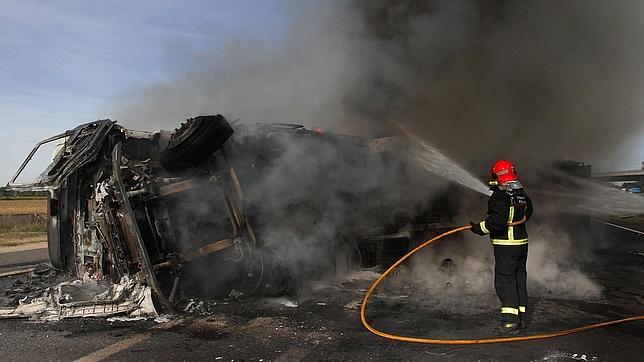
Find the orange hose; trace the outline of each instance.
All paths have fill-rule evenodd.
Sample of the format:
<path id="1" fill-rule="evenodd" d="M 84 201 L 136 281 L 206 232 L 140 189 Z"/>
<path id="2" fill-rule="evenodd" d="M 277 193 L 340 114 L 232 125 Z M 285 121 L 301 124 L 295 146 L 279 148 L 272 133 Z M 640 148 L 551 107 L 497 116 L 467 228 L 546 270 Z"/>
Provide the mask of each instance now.
<path id="1" fill-rule="evenodd" d="M 380 283 L 398 266 L 417 252 L 440 239 L 447 236 L 461 231 L 470 229 L 472 227 L 467 225 L 446 232 L 426 241 L 408 253 L 390 267 L 380 276 L 379 276 L 366 293 L 361 306 L 361 320 L 366 329 L 378 336 L 393 340 L 427 344 L 460 345 L 485 344 L 523 341 L 552 338 L 610 326 L 623 323 L 640 320 L 644 320 L 644 315 L 635 316 L 621 319 L 608 321 L 560 331 L 526 336 L 506 337 L 483 339 L 437 339 L 401 336 L 395 335 L 380 331 L 369 324 L 366 319 L 366 309 L 369 298 Z M 514 226 L 519 224 L 525 222 L 525 218 L 509 225 Z"/>

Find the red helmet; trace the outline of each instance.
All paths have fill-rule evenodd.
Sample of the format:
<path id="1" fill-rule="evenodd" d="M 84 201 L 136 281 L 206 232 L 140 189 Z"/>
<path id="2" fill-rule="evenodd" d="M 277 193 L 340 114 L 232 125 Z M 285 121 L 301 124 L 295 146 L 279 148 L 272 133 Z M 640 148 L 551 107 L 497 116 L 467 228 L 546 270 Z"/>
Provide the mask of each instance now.
<path id="1" fill-rule="evenodd" d="M 497 160 L 493 165 L 490 171 L 492 180 L 502 184 L 513 181 L 517 181 L 518 177 L 514 165 L 510 161 L 504 160 Z"/>

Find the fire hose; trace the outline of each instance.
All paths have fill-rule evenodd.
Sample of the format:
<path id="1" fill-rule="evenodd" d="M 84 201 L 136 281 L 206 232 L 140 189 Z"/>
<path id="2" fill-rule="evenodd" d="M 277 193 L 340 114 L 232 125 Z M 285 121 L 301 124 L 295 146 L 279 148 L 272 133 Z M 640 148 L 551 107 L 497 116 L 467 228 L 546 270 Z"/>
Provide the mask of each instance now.
<path id="1" fill-rule="evenodd" d="M 396 335 L 381 331 L 370 325 L 366 318 L 366 310 L 369 298 L 381 282 L 394 270 L 401 264 L 422 249 L 445 237 L 472 228 L 469 224 L 448 231 L 426 241 L 405 255 L 390 267 L 380 276 L 376 280 L 367 291 L 362 302 L 360 314 L 361 320 L 365 328 L 375 335 L 392 340 L 417 343 L 430 344 L 453 345 L 461 345 L 484 344 L 514 342 L 553 338 L 596 329 L 633 321 L 644 320 L 644 315 L 636 316 L 587 325 L 575 328 L 552 332 L 532 335 L 505 337 L 482 339 L 438 339 L 403 336 Z M 522 220 L 507 225 L 509 226 L 515 226 L 526 222 L 525 216 Z"/>

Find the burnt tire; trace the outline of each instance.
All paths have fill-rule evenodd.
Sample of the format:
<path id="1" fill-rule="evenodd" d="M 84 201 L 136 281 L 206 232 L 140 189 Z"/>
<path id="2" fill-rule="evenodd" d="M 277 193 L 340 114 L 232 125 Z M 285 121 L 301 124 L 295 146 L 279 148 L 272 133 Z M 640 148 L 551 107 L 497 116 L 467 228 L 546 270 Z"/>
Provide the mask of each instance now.
<path id="1" fill-rule="evenodd" d="M 232 134 L 233 130 L 224 117 L 220 115 L 214 116 L 201 116 L 190 119 L 183 123 L 182 126 L 174 131 L 171 136 L 168 145 L 161 155 L 160 160 L 161 165 L 169 172 L 176 172 L 200 165 L 204 161 L 216 151 L 222 147 Z"/>
<path id="2" fill-rule="evenodd" d="M 375 267 L 388 268 L 408 252 L 410 247 L 410 237 L 404 234 L 396 234 L 392 235 L 387 235 L 363 237 L 358 239 L 358 246 L 361 256 L 361 266 L 366 268 Z"/>
<path id="3" fill-rule="evenodd" d="M 76 267 L 75 263 L 74 248 L 74 216 L 77 212 L 76 208 L 79 190 L 78 174 L 74 172 L 63 182 L 56 192 L 58 198 L 55 199 L 48 195 L 47 209 L 47 236 L 49 257 L 51 265 L 57 269 L 65 271 L 74 271 Z"/>
<path id="4" fill-rule="evenodd" d="M 50 262 L 53 267 L 62 271 L 65 265 L 62 251 L 60 229 L 60 211 L 59 200 L 51 198 L 51 196 L 48 196 L 48 216 L 47 214 L 48 249 Z"/>

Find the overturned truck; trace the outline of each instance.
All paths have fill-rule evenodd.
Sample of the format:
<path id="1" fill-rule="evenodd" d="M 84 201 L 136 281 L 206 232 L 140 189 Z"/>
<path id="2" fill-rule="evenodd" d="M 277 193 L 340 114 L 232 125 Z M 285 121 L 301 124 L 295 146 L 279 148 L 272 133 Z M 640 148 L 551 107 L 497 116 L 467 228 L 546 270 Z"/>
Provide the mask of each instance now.
<path id="1" fill-rule="evenodd" d="M 97 120 L 42 141 L 36 146 L 7 186 L 11 189 L 27 191 L 48 190 L 48 238 L 50 259 L 53 266 L 66 271 L 80 279 L 109 282 L 115 285 L 133 280 L 149 289 L 157 308 L 170 313 L 185 294 L 225 295 L 233 289 L 244 295 L 285 293 L 299 282 L 293 275 L 302 276 L 316 268 L 340 271 L 349 267 L 367 263 L 370 256 L 378 262 L 387 263 L 403 254 L 409 247 L 409 237 L 399 233 L 410 216 L 386 205 L 365 220 L 357 215 L 340 215 L 323 248 L 306 249 L 316 255 L 301 269 L 289 262 L 289 251 L 295 250 L 290 240 L 264 242 L 255 229 L 274 231 L 272 217 L 262 217 L 262 208 L 246 201 L 243 190 L 250 190 L 255 200 L 265 197 L 267 179 L 275 178 L 276 160 L 284 157 L 285 145 L 295 143 L 306 146 L 297 151 L 314 155 L 330 145 L 342 144 L 343 163 L 355 170 L 365 166 L 373 150 L 369 145 L 351 138 L 307 129 L 300 125 L 284 124 L 267 124 L 251 127 L 239 126 L 239 137 L 233 137 L 233 128 L 221 115 L 190 118 L 174 131 L 149 132 L 129 130 L 110 120 Z M 319 226 L 323 214 L 329 214 L 329 204 L 319 207 L 295 194 L 293 203 L 284 202 L 285 195 L 271 195 L 281 202 L 282 218 L 298 217 L 297 223 L 301 229 L 332 229 Z M 49 142 L 58 142 L 52 163 L 34 182 L 20 184 L 16 181 L 39 147 Z M 340 194 L 357 214 L 363 206 L 350 190 L 340 190 Z M 304 190 L 319 199 L 329 199 L 329 195 L 320 195 L 331 181 L 308 175 L 319 182 L 319 190 Z M 319 174 L 333 174 L 333 164 L 325 163 Z M 272 213 L 269 203 L 263 213 Z M 345 180 L 347 184 L 355 184 L 357 180 Z M 362 244 L 356 234 L 364 235 Z M 96 304 L 96 300 L 78 306 Z"/>

